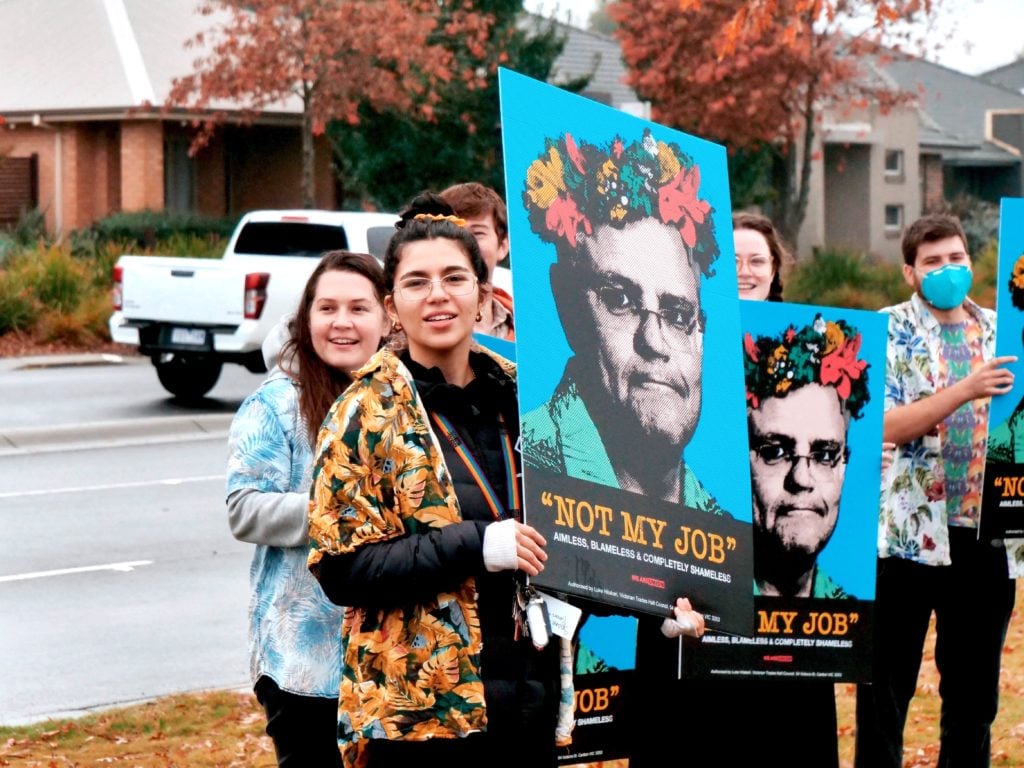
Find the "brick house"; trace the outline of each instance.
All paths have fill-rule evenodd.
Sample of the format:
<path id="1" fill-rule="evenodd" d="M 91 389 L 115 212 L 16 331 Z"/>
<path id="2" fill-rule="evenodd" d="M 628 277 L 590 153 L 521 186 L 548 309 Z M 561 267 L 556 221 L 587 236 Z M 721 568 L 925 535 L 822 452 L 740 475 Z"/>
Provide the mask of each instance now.
<path id="1" fill-rule="evenodd" d="M 212 22 L 195 13 L 196 0 L 3 0 L 0 4 L 0 28 L 5 31 L 0 53 L 0 177 L 0 228 L 15 222 L 23 210 L 39 207 L 44 213 L 49 232 L 64 232 L 85 226 L 113 212 L 149 209 L 197 212 L 214 216 L 232 215 L 256 208 L 301 206 L 301 144 L 298 102 L 263 112 L 251 125 L 243 125 L 227 104 L 229 119 L 208 147 L 192 158 L 187 154 L 192 133 L 187 113 L 163 114 L 148 105 L 163 105 L 174 77 L 188 74 L 200 52 L 185 49 L 184 43 Z M 617 43 L 613 39 L 559 24 L 559 32 L 567 37 L 566 51 L 556 62 L 553 81 L 591 76 L 587 95 L 616 107 L 643 111 L 632 90 L 623 83 L 624 68 Z M 339 198 L 327 140 L 317 143 L 316 204 L 331 209 Z"/>
<path id="2" fill-rule="evenodd" d="M 184 42 L 210 21 L 195 14 L 196 0 L 5 0 L 0 3 L 0 29 L 4 29 L 4 43 L 0 47 L 0 183 L 0 227 L 13 222 L 25 208 L 40 207 L 50 232 L 63 232 L 86 226 L 111 212 L 150 209 L 186 210 L 219 217 L 261 207 L 294 207 L 300 205 L 301 138 L 298 108 L 289 104 L 265 112 L 248 126 L 232 119 L 199 155 L 189 158 L 190 125 L 185 113 L 162 114 L 149 106 L 163 104 L 174 77 L 190 73 L 197 51 L 184 49 Z M 318 206 L 333 208 L 337 196 L 326 141 L 317 146 L 316 195 Z"/>

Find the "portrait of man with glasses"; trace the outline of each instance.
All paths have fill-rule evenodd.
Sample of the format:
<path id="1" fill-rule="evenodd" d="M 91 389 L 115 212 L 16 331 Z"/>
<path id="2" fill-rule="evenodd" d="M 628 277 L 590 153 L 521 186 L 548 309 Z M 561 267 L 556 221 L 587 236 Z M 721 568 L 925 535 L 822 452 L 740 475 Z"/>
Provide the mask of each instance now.
<path id="1" fill-rule="evenodd" d="M 861 334 L 843 320 L 827 320 L 819 314 L 810 325 L 799 328 L 791 326 L 778 336 L 744 337 L 744 362 L 746 383 L 753 511 L 755 591 L 762 596 L 807 597 L 837 599 L 851 596 L 818 565 L 818 559 L 836 530 L 849 453 L 848 434 L 851 419 L 859 419 L 868 400 L 868 363 L 860 357 Z"/>
<path id="2" fill-rule="evenodd" d="M 515 119 L 503 124 L 510 236 L 515 250 L 516 342 L 525 514 L 550 542 L 551 558 L 536 585 L 656 618 L 654 633 L 675 660 L 678 636 L 669 643 L 659 629 L 687 598 L 709 628 L 748 633 L 752 625 L 752 528 L 736 274 L 731 250 L 731 216 L 726 148 L 710 141 L 640 119 L 554 87 L 503 70 L 501 108 Z"/>
<path id="3" fill-rule="evenodd" d="M 555 244 L 557 257 L 549 272 L 551 291 L 565 337 L 572 354 L 549 401 L 523 416 L 523 453 L 526 465 L 714 513 L 723 511 L 684 460 L 684 449 L 691 442 L 701 416 L 705 318 L 701 300 L 701 277 L 710 275 L 719 253 L 709 202 L 700 195 L 700 168 L 678 145 L 657 141 L 647 128 L 639 139 L 628 145 L 618 136 L 601 147 L 564 134 L 528 171 L 523 197 L 533 232 Z"/>

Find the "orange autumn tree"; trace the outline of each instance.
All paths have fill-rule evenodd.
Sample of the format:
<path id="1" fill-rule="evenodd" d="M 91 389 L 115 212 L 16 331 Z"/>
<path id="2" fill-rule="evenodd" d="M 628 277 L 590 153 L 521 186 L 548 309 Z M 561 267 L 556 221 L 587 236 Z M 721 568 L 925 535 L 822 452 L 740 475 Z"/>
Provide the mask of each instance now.
<path id="1" fill-rule="evenodd" d="M 357 121 L 360 102 L 429 117 L 437 100 L 435 84 L 459 78 L 470 84 L 480 85 L 477 73 L 455 71 L 452 52 L 439 43 L 447 36 L 461 36 L 469 47 L 481 49 L 491 20 L 471 10 L 471 4 L 462 0 L 203 0 L 197 11 L 211 20 L 211 27 L 185 44 L 202 50 L 191 74 L 174 80 L 165 109 L 183 109 L 202 116 L 195 119 L 199 130 L 191 148 L 195 152 L 208 142 L 217 125 L 226 120 L 228 103 L 248 122 L 262 111 L 282 109 L 288 102 L 302 107 L 302 192 L 305 206 L 314 206 L 314 136 L 321 135 L 331 120 Z"/>
<path id="2" fill-rule="evenodd" d="M 921 51 L 925 42 L 911 22 L 920 22 L 935 12 L 939 0 L 618 0 L 607 5 L 607 14 L 615 21 L 631 83 L 641 97 L 651 102 L 653 119 L 726 144 L 730 151 L 769 152 L 776 198 L 770 212 L 787 241 L 795 243 L 807 209 L 814 141 L 821 124 L 822 110 L 862 109 L 875 106 L 884 111 L 913 97 L 898 90 L 868 62 L 883 62 L 897 49 Z"/>

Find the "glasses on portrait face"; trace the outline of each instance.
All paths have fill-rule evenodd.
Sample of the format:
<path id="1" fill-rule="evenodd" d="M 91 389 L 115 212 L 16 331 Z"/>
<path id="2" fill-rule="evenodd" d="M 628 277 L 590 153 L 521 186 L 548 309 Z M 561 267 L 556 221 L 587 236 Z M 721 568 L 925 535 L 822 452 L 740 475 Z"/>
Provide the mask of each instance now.
<path id="1" fill-rule="evenodd" d="M 656 309 L 648 309 L 640 303 L 639 291 L 633 287 L 606 281 L 598 285 L 589 287 L 599 300 L 599 306 L 612 318 L 612 323 L 629 332 L 635 331 L 649 314 L 656 318 L 660 334 L 667 347 L 676 350 L 690 350 L 695 333 L 703 334 L 705 327 L 704 312 L 684 297 L 670 297 L 666 300 L 667 306 Z"/>
<path id="2" fill-rule="evenodd" d="M 448 296 L 460 296 L 470 294 L 475 288 L 477 284 L 477 278 L 469 272 L 460 271 L 453 272 L 438 279 L 430 279 L 422 277 L 411 277 L 401 280 L 397 285 L 398 291 L 403 299 L 410 302 L 424 300 L 430 295 L 436 283 Z"/>
<path id="3" fill-rule="evenodd" d="M 799 460 L 806 460 L 812 477 L 819 480 L 830 479 L 839 463 L 848 463 L 850 452 L 849 447 L 833 441 L 816 441 L 811 444 L 811 450 L 806 454 L 797 454 L 793 444 L 780 441 L 754 437 L 752 441 L 751 450 L 764 465 L 774 468 L 785 468 L 787 474 L 792 471 Z"/>
<path id="4" fill-rule="evenodd" d="M 756 274 L 768 274 L 771 270 L 772 263 L 771 257 L 766 255 L 757 254 L 749 256 L 736 255 L 736 268 L 738 272 L 740 271 L 744 262 L 750 272 Z"/>

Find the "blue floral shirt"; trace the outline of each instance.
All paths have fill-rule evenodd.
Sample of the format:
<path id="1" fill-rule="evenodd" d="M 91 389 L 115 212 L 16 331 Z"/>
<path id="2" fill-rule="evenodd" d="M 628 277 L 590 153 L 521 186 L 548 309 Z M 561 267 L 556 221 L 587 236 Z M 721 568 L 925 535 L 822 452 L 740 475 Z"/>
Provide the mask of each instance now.
<path id="1" fill-rule="evenodd" d="M 887 474 L 882 496 L 878 534 L 878 557 L 898 557 L 929 565 L 950 565 L 949 527 L 941 440 L 938 429 L 898 448 L 894 463 Z M 886 412 L 895 407 L 909 404 L 935 393 L 940 384 L 939 356 L 941 343 L 940 324 L 916 292 L 909 301 L 881 310 L 889 314 L 886 375 L 884 408 Z M 965 307 L 981 328 L 983 358 L 987 360 L 993 358 L 995 346 L 995 313 L 967 300 Z M 1024 574 L 1024 540 L 1006 542 L 1011 576 Z M 987 420 L 988 406 L 986 401 L 982 414 Z M 961 516 L 956 522 L 971 523 Z"/>
<path id="2" fill-rule="evenodd" d="M 281 689 L 298 694 L 337 698 L 340 685 L 341 655 L 340 631 L 344 610 L 328 599 L 306 566 L 308 546 L 282 547 L 256 544 L 250 569 L 251 597 L 249 611 L 250 672 L 254 682 L 263 674 L 273 679 Z M 296 492 L 308 497 L 312 470 L 312 448 L 298 408 L 298 391 L 291 378 L 277 371 L 243 402 L 230 427 L 227 496 L 243 488 L 272 493 Z"/>

